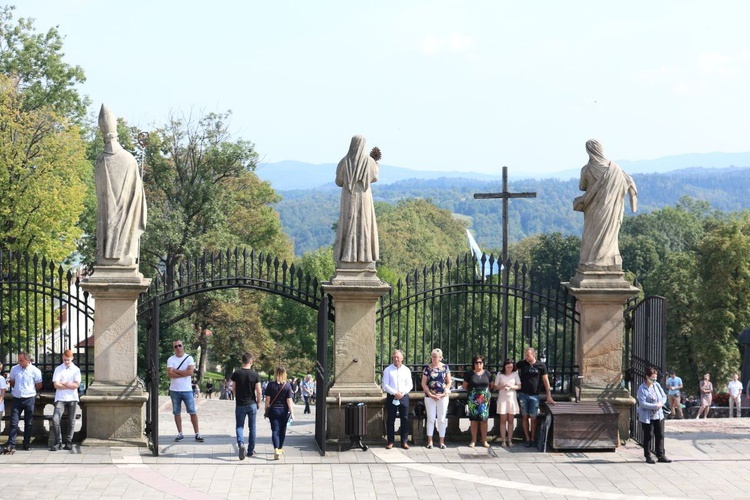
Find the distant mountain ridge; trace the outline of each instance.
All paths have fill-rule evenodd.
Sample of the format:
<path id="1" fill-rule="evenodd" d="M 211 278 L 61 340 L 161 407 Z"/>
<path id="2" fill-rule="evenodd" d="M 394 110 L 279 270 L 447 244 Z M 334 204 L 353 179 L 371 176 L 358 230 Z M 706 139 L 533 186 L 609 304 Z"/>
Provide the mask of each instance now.
<path id="1" fill-rule="evenodd" d="M 394 204 L 404 199 L 424 198 L 466 220 L 482 250 L 498 249 L 501 245 L 501 204 L 499 200 L 475 200 L 472 194 L 480 192 L 496 192 L 499 186 L 497 181 L 442 177 L 437 179 L 411 179 L 385 184 L 379 182 L 372 185 L 374 201 Z M 712 208 L 726 212 L 750 209 L 750 168 L 729 167 L 725 168 L 686 168 L 665 173 L 632 173 L 638 189 L 639 214 L 674 205 L 684 196 L 710 203 Z M 583 215 L 572 210 L 572 200 L 581 194 L 576 177 L 565 180 L 551 178 L 540 179 L 510 179 L 510 191 L 537 192 L 537 198 L 512 200 L 509 205 L 509 241 L 513 242 L 534 234 L 560 232 L 565 235 L 581 235 Z M 278 191 L 283 199 L 274 206 L 279 212 L 284 229 L 294 242 L 296 255 L 333 243 L 334 234 L 331 228 L 338 218 L 340 189 L 329 183 L 320 188 Z"/>
<path id="2" fill-rule="evenodd" d="M 645 173 L 664 173 L 696 168 L 711 169 L 733 167 L 750 167 L 750 152 L 738 153 L 729 153 L 716 152 L 712 153 L 681 154 L 648 160 L 615 160 L 628 174 Z M 336 163 L 313 164 L 289 160 L 284 161 L 261 164 L 256 171 L 259 178 L 270 183 L 278 191 L 305 189 L 313 189 L 334 183 Z M 379 184 L 386 185 L 410 179 L 464 178 L 485 181 L 501 181 L 501 167 L 496 175 L 476 172 L 420 170 L 381 164 Z M 584 156 L 580 166 L 550 174 L 526 175 L 514 175 L 512 169 L 509 169 L 509 178 L 514 180 L 527 179 L 555 179 L 566 180 L 577 178 L 585 161 Z"/>

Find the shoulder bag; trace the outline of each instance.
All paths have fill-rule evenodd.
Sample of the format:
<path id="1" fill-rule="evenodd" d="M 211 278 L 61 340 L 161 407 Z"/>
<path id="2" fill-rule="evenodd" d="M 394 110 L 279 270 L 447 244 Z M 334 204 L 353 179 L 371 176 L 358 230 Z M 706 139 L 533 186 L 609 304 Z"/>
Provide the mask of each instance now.
<path id="1" fill-rule="evenodd" d="M 275 401 L 278 397 L 284 390 L 285 389 L 287 384 L 285 383 L 279 391 L 271 401 L 269 405 L 265 407 L 264 414 L 264 418 L 268 418 L 270 409 L 273 405 Z"/>

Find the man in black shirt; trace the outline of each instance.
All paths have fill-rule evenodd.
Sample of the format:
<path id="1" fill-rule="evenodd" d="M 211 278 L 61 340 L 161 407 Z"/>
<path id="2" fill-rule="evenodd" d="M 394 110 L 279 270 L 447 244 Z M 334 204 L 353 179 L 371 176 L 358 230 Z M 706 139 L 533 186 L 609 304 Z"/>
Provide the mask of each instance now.
<path id="1" fill-rule="evenodd" d="M 232 391 L 235 397 L 236 407 L 235 413 L 236 421 L 236 435 L 238 446 L 239 459 L 244 460 L 246 454 L 251 457 L 254 453 L 256 430 L 256 418 L 261 398 L 261 385 L 258 373 L 251 369 L 254 358 L 251 353 L 247 352 L 242 355 L 242 368 L 234 372 L 231 377 L 232 383 Z M 243 437 L 244 431 L 244 423 L 247 416 L 249 431 L 247 451 L 246 451 Z"/>
<path id="2" fill-rule="evenodd" d="M 556 404 L 552 398 L 549 380 L 546 365 L 536 359 L 536 353 L 534 348 L 528 347 L 525 351 L 525 359 L 517 363 L 518 372 L 521 382 L 521 388 L 518 392 L 518 396 L 522 419 L 522 425 L 527 447 L 533 446 L 536 435 L 536 425 L 539 406 L 539 385 L 540 379 L 543 383 L 546 391 L 546 400 L 547 404 Z"/>

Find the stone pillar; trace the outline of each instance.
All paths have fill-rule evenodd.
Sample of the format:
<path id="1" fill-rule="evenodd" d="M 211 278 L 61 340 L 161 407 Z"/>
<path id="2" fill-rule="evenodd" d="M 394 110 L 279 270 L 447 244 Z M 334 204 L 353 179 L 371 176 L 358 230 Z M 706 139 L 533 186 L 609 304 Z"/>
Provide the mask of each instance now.
<path id="1" fill-rule="evenodd" d="M 143 446 L 147 444 L 144 436 L 145 406 L 148 396 L 137 379 L 137 302 L 139 295 L 147 290 L 151 280 L 143 278 L 136 268 L 113 266 L 99 267 L 95 266 L 93 275 L 85 279 L 81 286 L 95 298 L 94 337 L 95 345 L 94 368 L 94 379 L 81 400 L 86 422 L 84 445 L 99 446 L 121 446 L 126 445 Z"/>
<path id="2" fill-rule="evenodd" d="M 577 300 L 577 308 L 580 315 L 580 323 L 576 348 L 576 359 L 582 378 L 581 401 L 606 400 L 612 403 L 619 411 L 618 427 L 621 438 L 626 439 L 629 434 L 631 408 L 635 403 L 627 388 L 622 386 L 623 374 L 623 349 L 624 319 L 623 312 L 626 302 L 639 293 L 639 289 L 624 280 L 622 272 L 608 271 L 587 271 L 583 272 L 579 270 L 569 284 L 565 284 Z"/>
<path id="3" fill-rule="evenodd" d="M 334 380 L 328 394 L 328 437 L 334 439 L 343 439 L 344 425 L 343 405 L 350 402 L 363 402 L 367 403 L 368 431 L 369 438 L 382 436 L 384 428 L 383 409 L 383 393 L 375 378 L 375 366 L 376 354 L 375 333 L 376 323 L 375 318 L 378 299 L 392 288 L 375 277 L 375 264 L 339 263 L 335 274 L 331 281 L 322 285 L 324 292 L 331 295 L 335 307 L 334 346 L 333 352 Z"/>

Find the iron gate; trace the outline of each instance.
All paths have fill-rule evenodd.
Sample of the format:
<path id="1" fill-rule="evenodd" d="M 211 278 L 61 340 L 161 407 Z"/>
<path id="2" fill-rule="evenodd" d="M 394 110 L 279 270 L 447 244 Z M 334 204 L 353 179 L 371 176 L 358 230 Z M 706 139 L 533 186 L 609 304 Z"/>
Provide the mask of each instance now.
<path id="1" fill-rule="evenodd" d="M 624 310 L 625 324 L 624 353 L 625 359 L 623 365 L 627 367 L 625 377 L 630 389 L 631 396 L 637 400 L 637 392 L 638 388 L 645 378 L 646 368 L 655 367 L 662 376 L 666 368 L 666 341 L 667 337 L 666 326 L 667 322 L 666 299 L 660 296 L 649 296 L 638 302 L 635 301 Z M 637 418 L 637 405 L 633 405 L 631 412 L 631 419 L 630 438 L 643 445 L 643 432 Z"/>
<path id="2" fill-rule="evenodd" d="M 183 301 L 191 296 L 213 291 L 231 289 L 251 289 L 278 295 L 325 313 L 318 312 L 318 363 L 316 367 L 317 396 L 322 403 L 323 415 L 322 425 L 317 424 L 320 417 L 316 416 L 316 441 L 323 444 L 320 450 L 322 455 L 325 451 L 325 398 L 327 390 L 320 391 L 322 387 L 327 388 L 327 369 L 325 353 L 327 349 L 328 319 L 333 317 L 333 309 L 328 303 L 317 280 L 294 265 L 277 259 L 267 254 L 237 248 L 233 251 L 219 252 L 208 252 L 199 257 L 180 264 L 177 268 L 163 272 L 154 277 L 148 291 L 140 297 L 138 316 L 142 327 L 139 331 L 145 334 L 139 341 L 146 356 L 140 369 L 149 393 L 145 431 L 153 455 L 159 455 L 158 404 L 161 359 L 160 352 L 161 321 L 159 308 L 170 303 Z M 316 413 L 322 406 L 316 403 Z M 324 354 L 321 361 L 321 348 Z"/>
<path id="3" fill-rule="evenodd" d="M 321 455 L 325 455 L 326 449 L 326 435 L 327 405 L 326 401 L 328 392 L 328 366 L 327 361 L 328 341 L 328 324 L 329 314 L 333 311 L 329 311 L 329 299 L 326 293 L 322 298 L 318 311 L 317 340 L 317 356 L 315 368 L 316 378 L 316 394 L 315 439 Z"/>
<path id="4" fill-rule="evenodd" d="M 432 348 L 440 347 L 452 371 L 460 374 L 471 368 L 472 355 L 481 354 L 487 358 L 486 367 L 493 372 L 497 372 L 506 358 L 523 359 L 525 346 L 534 346 L 537 350 L 537 357 L 547 365 L 553 393 L 570 393 L 579 368 L 575 363 L 575 340 L 580 321 L 574 298 L 561 284 L 548 285 L 527 266 L 509 261 L 501 263 L 485 255 L 478 259 L 470 252 L 462 257 L 444 260 L 411 273 L 380 300 L 377 315 L 378 368 L 382 371 L 390 362 L 390 356 L 394 349 L 400 349 L 404 354 L 406 364 L 418 375 L 429 362 Z"/>

